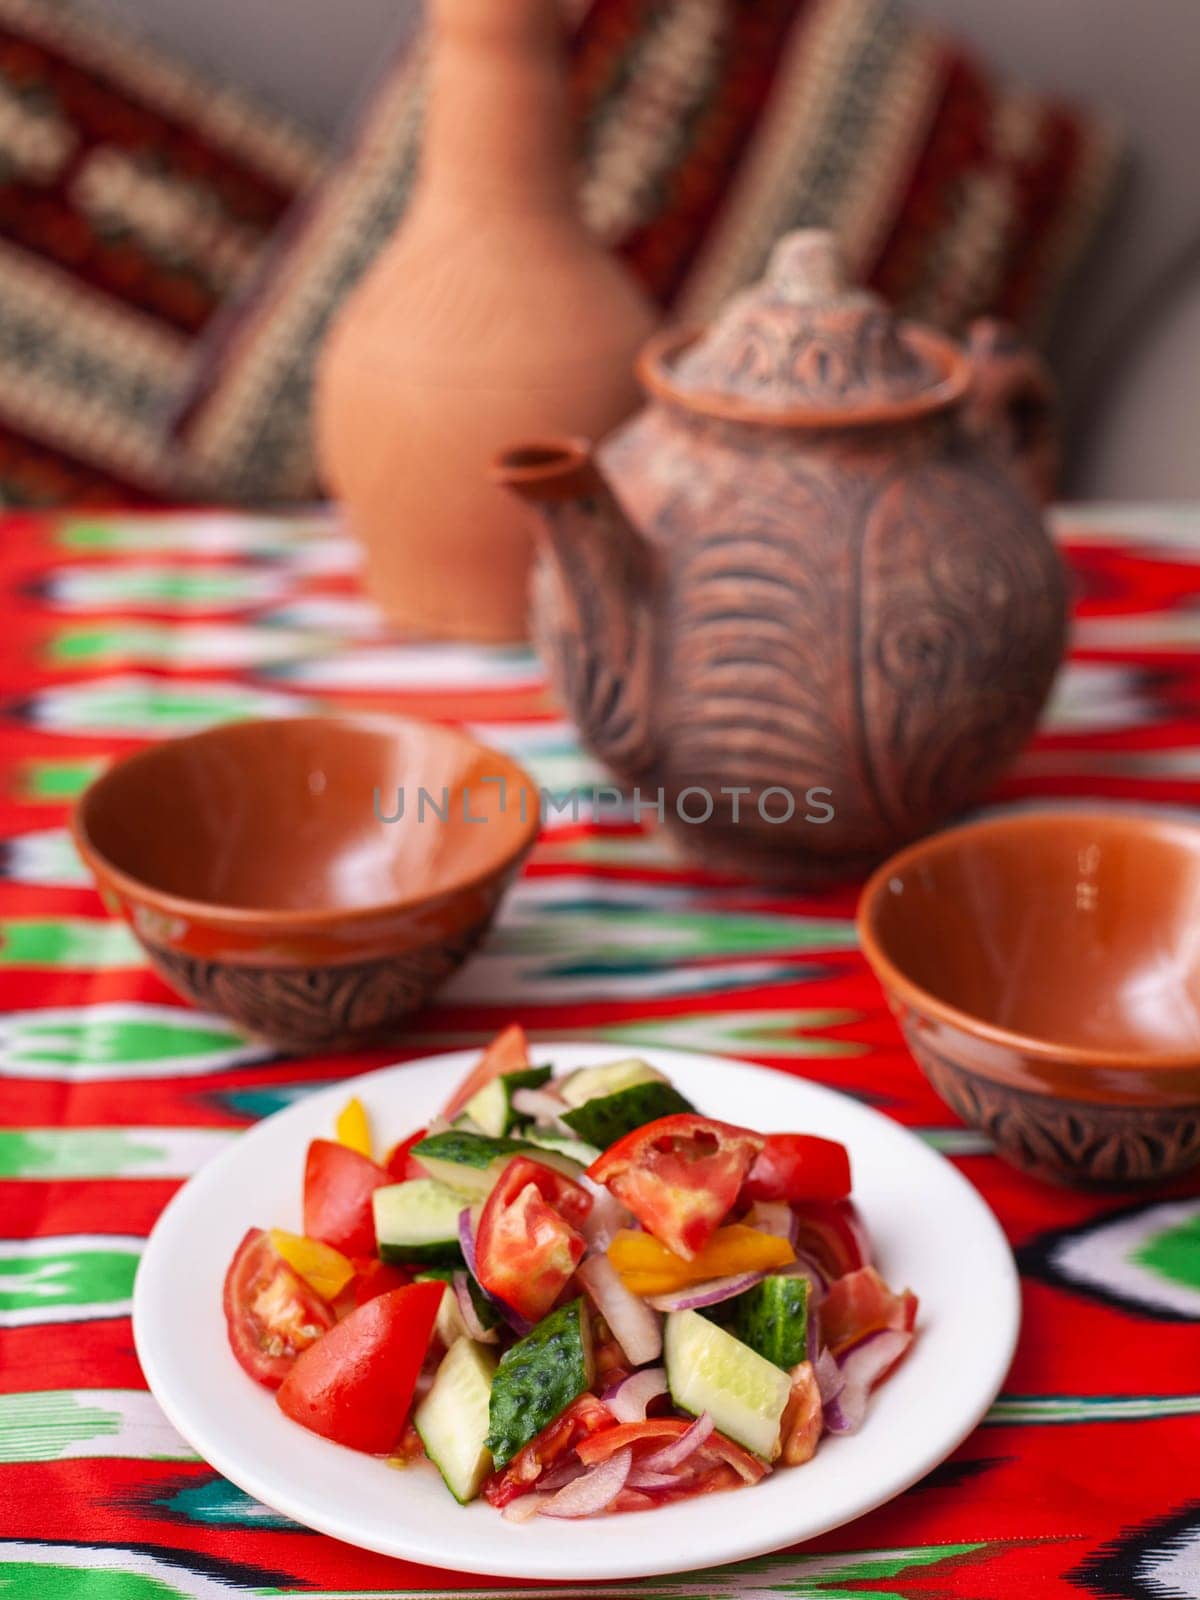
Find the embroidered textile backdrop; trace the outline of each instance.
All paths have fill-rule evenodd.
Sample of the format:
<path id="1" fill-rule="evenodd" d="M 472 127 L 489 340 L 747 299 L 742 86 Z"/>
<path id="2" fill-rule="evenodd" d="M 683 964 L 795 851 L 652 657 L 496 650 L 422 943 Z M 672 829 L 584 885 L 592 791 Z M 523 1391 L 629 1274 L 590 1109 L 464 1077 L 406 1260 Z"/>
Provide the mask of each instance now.
<path id="1" fill-rule="evenodd" d="M 349 1057 L 275 1060 L 215 1019 L 184 1008 L 147 972 L 125 927 L 106 918 L 63 828 L 68 803 L 107 755 L 221 719 L 329 707 L 393 708 L 467 724 L 529 765 L 540 783 L 559 791 L 596 781 L 525 651 L 401 646 L 386 636 L 357 592 L 352 551 L 323 514 L 277 521 L 207 514 L 9 520 L 0 533 L 0 1566 L 5 1600 L 228 1600 L 244 1594 L 339 1597 L 493 1593 L 488 1582 L 375 1557 L 301 1529 L 244 1496 L 195 1457 L 145 1393 L 129 1333 L 130 1286 L 146 1233 L 179 1183 L 248 1124 L 314 1087 L 405 1056 L 481 1042 L 516 1015 L 536 1034 L 721 1050 L 826 1083 L 884 1109 L 954 1159 L 997 1211 L 1022 1265 L 1025 1326 L 1013 1371 L 988 1419 L 949 1461 L 894 1503 L 791 1554 L 651 1584 L 659 1596 L 1125 1596 L 1200 1596 L 1200 1181 L 1135 1202 L 1056 1191 L 1011 1172 L 944 1109 L 912 1064 L 854 943 L 852 889 L 810 898 L 704 876 L 671 860 L 650 833 L 612 815 L 601 827 L 554 816 L 487 945 L 397 1049 Z M 1092 509 L 1059 517 L 1080 596 L 1074 653 L 1040 740 L 1005 787 L 1003 799 L 1088 795 L 1196 806 L 1200 795 L 1200 513 Z M 649 1584 L 605 1585 L 605 1596 L 638 1596 Z"/>

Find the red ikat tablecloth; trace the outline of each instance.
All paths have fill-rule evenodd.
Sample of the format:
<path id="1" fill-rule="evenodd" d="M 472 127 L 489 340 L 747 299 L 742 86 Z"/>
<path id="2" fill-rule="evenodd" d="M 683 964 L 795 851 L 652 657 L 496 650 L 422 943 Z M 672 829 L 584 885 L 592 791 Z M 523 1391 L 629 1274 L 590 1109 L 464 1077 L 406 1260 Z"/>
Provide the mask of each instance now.
<path id="1" fill-rule="evenodd" d="M 837 1087 L 885 1110 L 952 1158 L 997 1210 L 1024 1276 L 1025 1330 L 1007 1388 L 982 1426 L 950 1460 L 894 1503 L 799 1550 L 716 1572 L 604 1588 L 604 1595 L 737 1596 L 1200 1597 L 1200 1182 L 1135 1202 L 1061 1193 L 1014 1174 L 948 1114 L 911 1063 L 854 943 L 852 891 L 808 898 L 701 877 L 665 855 L 650 834 L 613 816 L 597 826 L 554 815 L 491 940 L 398 1049 L 351 1057 L 273 1059 L 215 1019 L 184 1008 L 145 969 L 125 927 L 106 918 L 63 827 L 70 801 L 106 758 L 147 740 L 231 718 L 321 707 L 396 709 L 463 723 L 516 755 L 556 792 L 597 781 L 525 651 L 405 646 L 387 637 L 358 593 L 351 548 L 324 514 L 281 520 L 189 515 L 7 520 L 0 528 L 0 1588 L 4 1600 L 227 1600 L 248 1595 L 388 1596 L 526 1591 L 368 1555 L 293 1525 L 221 1480 L 170 1428 L 143 1387 L 129 1332 L 130 1287 L 147 1231 L 179 1183 L 248 1124 L 315 1086 L 406 1056 L 483 1041 L 516 1014 L 538 1035 L 610 1040 L 618 1050 L 650 1043 L 736 1054 Z M 1091 508 L 1058 517 L 1079 594 L 1074 651 L 1041 736 L 997 799 L 1095 795 L 1195 807 L 1200 801 L 1200 512 Z"/>

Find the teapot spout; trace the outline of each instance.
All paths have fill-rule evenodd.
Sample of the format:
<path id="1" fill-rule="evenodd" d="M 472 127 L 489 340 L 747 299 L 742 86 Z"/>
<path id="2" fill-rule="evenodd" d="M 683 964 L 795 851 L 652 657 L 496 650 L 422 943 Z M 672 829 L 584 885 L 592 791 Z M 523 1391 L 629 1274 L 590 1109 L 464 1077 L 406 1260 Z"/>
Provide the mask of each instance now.
<path id="1" fill-rule="evenodd" d="M 658 562 L 654 550 L 626 515 L 585 441 L 568 439 L 524 443 L 505 451 L 492 462 L 492 480 L 530 504 L 538 515 L 540 558 L 535 568 L 531 598 L 531 631 L 548 670 L 588 746 L 621 777 L 634 779 L 651 765 L 652 666 Z"/>

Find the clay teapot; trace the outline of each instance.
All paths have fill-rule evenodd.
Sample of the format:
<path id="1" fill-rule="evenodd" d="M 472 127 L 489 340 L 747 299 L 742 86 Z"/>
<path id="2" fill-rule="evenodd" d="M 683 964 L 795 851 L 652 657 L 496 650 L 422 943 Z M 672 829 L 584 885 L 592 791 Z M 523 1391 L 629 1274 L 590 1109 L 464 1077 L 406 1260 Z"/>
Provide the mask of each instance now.
<path id="1" fill-rule="evenodd" d="M 661 333 L 644 348 L 638 372 L 650 403 L 598 450 L 574 439 L 517 445 L 495 462 L 495 477 L 539 511 L 540 555 L 534 577 L 532 627 L 550 673 L 586 743 L 684 843 L 711 864 L 804 881 L 852 873 L 982 797 L 1030 736 L 1065 647 L 1065 576 L 1034 499 L 1049 462 L 1048 381 L 1037 360 L 983 328 L 974 351 L 929 330 L 897 321 L 875 295 L 845 287 L 831 234 L 804 230 L 777 245 L 764 281 L 738 295 L 705 334 Z"/>

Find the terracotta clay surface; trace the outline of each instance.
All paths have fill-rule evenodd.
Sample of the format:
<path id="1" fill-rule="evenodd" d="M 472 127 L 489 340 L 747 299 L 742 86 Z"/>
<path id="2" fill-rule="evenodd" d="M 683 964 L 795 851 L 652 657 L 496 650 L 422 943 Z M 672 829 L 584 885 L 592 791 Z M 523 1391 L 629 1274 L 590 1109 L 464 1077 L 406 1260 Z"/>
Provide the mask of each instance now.
<path id="1" fill-rule="evenodd" d="M 934 1086 L 965 1120 L 983 1128 L 1015 1164 L 1071 1182 L 1123 1185 L 1169 1178 L 1200 1160 L 1200 827 L 1149 813 L 1059 809 L 1011 813 L 954 829 L 910 847 L 877 870 L 864 891 L 858 912 L 861 942 L 918 1061 Z"/>
<path id="2" fill-rule="evenodd" d="M 1011 447 L 1019 440 L 1008 405 L 1029 395 L 1032 361 L 1004 348 L 993 371 L 985 340 L 971 356 L 941 336 L 897 322 L 875 296 L 844 287 L 830 235 L 804 231 L 780 242 L 764 282 L 738 296 L 707 334 L 663 333 L 644 350 L 639 372 L 651 404 L 601 446 L 594 470 L 579 439 L 520 446 L 498 458 L 496 476 L 538 509 L 543 538 L 533 606 L 535 638 L 586 744 L 628 784 L 666 791 L 666 824 L 703 859 L 765 876 L 819 879 L 860 869 L 979 798 L 1030 736 L 1065 646 L 1063 571 Z"/>
<path id="3" fill-rule="evenodd" d="M 111 909 L 125 915 L 163 979 L 186 997 L 290 1048 L 319 1048 L 387 1036 L 448 977 L 486 930 L 503 892 L 538 832 L 538 795 L 532 780 L 516 763 L 450 729 L 409 719 L 310 717 L 238 723 L 155 745 L 115 763 L 82 796 L 72 821 L 75 838 Z"/>
<path id="4" fill-rule="evenodd" d="M 325 348 L 318 391 L 319 448 L 328 485 L 345 501 L 350 526 L 366 546 L 368 587 L 393 620 L 426 635 L 500 641 L 526 638 L 531 537 L 526 517 L 487 478 L 487 461 L 507 440 L 547 429 L 603 433 L 631 412 L 639 401 L 632 361 L 657 321 L 652 307 L 626 271 L 611 258 L 578 218 L 563 72 L 561 5 L 551 0 L 433 0 L 430 97 L 420 178 L 403 224 L 350 299 Z"/>

